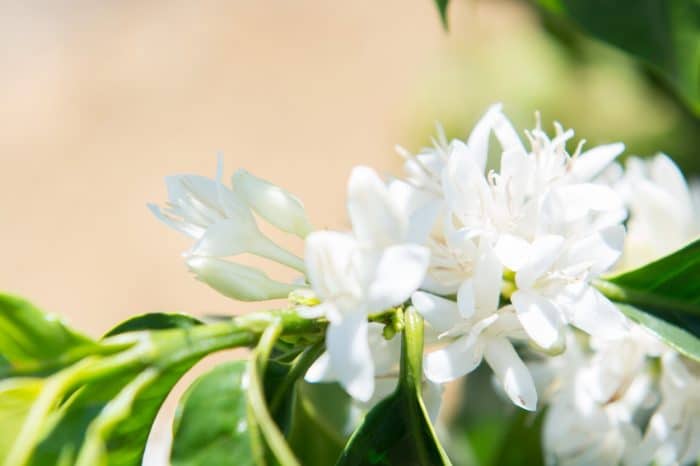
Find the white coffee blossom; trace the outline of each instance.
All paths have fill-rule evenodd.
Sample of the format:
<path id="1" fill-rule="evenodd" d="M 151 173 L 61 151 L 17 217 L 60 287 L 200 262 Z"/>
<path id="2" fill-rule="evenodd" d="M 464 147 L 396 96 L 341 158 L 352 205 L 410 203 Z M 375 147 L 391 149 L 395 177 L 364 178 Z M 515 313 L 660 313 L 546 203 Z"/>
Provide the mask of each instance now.
<path id="1" fill-rule="evenodd" d="M 306 262 L 309 281 L 321 303 L 307 311 L 307 316 L 325 316 L 329 322 L 326 338 L 327 353 L 321 356 L 307 372 L 306 379 L 312 381 L 335 379 L 355 398 L 361 401 L 368 401 L 374 392 L 374 363 L 369 347 L 367 318 L 370 313 L 383 311 L 406 301 L 422 282 L 428 262 L 429 252 L 425 247 L 407 242 L 410 232 L 409 222 L 402 214 L 401 206 L 391 194 L 390 190 L 373 170 L 363 167 L 353 169 L 348 186 L 348 209 L 353 229 L 351 233 L 317 231 L 308 236 L 306 242 Z"/>
<path id="2" fill-rule="evenodd" d="M 630 219 L 628 223 L 628 234 L 625 244 L 625 255 L 624 266 L 629 267 L 639 265 L 673 251 L 700 234 L 700 190 L 689 187 L 680 170 L 670 158 L 664 154 L 659 154 L 649 159 L 643 159 L 636 157 L 629 158 L 626 163 L 625 171 L 615 186 L 628 204 L 630 212 Z"/>
<path id="3" fill-rule="evenodd" d="M 543 444 L 547 463 L 554 465 L 641 465 L 649 462 L 638 463 L 634 456 L 638 454 L 641 443 L 642 427 L 636 420 L 652 409 L 657 400 L 653 379 L 649 371 L 653 359 L 666 349 L 639 327 L 634 326 L 625 338 L 593 342 L 589 345 L 584 336 L 569 332 L 567 336 L 567 350 L 560 356 L 550 358 L 542 363 L 532 365 L 532 369 L 547 404 L 543 429 Z"/>
<path id="4" fill-rule="evenodd" d="M 574 134 L 557 124 L 555 137 L 550 139 L 539 125 L 527 134 L 531 149 L 527 150 L 499 105 L 493 105 L 477 124 L 466 142 L 439 140 L 435 149 L 424 151 L 415 156 L 405 155 L 406 183 L 413 188 L 415 208 L 432 208 L 437 218 L 426 243 L 431 252 L 430 265 L 422 289 L 441 297 L 421 292 L 414 296 L 414 303 L 429 323 L 438 327 L 447 346 L 426 356 L 426 375 L 436 381 L 450 380 L 471 371 L 485 358 L 515 404 L 530 409 L 535 408 L 537 398 L 529 373 L 513 348 L 511 340 L 530 340 L 546 351 L 562 351 L 566 326 L 572 324 L 591 334 L 604 338 L 614 338 L 624 334 L 628 323 L 616 307 L 589 284 L 616 263 L 623 248 L 625 208 L 622 200 L 613 189 L 593 180 L 625 149 L 620 143 L 600 146 L 581 153 L 581 143 L 572 156 L 566 150 L 566 143 Z M 486 171 L 490 136 L 494 134 L 501 147 L 500 171 Z M 512 305 L 499 310 L 499 299 L 505 279 Z M 478 277 L 483 269 L 494 271 L 486 280 Z M 454 295 L 455 301 L 443 299 Z"/>

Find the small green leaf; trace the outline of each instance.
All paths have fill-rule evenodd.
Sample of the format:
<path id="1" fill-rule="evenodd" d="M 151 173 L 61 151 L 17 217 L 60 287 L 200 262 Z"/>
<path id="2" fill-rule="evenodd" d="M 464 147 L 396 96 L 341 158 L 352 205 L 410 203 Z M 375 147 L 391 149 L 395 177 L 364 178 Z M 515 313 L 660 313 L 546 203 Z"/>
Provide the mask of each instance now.
<path id="1" fill-rule="evenodd" d="M 691 0 L 539 0 L 540 5 L 554 13 L 564 13 L 591 35 L 622 49 L 658 70 L 668 80 L 696 114 L 700 114 L 700 1 Z"/>
<path id="2" fill-rule="evenodd" d="M 189 315 L 177 313 L 146 313 L 148 314 L 139 315 L 122 322 L 105 334 L 104 338 L 120 334 L 134 331 L 182 328 L 188 328 L 197 325 L 202 325 L 201 321 Z"/>
<path id="3" fill-rule="evenodd" d="M 420 316 L 410 307 L 405 314 L 405 326 L 403 334 L 400 381 L 395 392 L 374 407 L 367 415 L 351 438 L 337 464 L 339 466 L 382 465 L 388 466 L 399 465 L 434 466 L 451 464 L 436 436 L 421 397 L 422 377 L 423 323 Z"/>
<path id="4" fill-rule="evenodd" d="M 76 332 L 65 325 L 57 317 L 43 312 L 21 298 L 0 294 L 0 364 L 0 378 L 16 375 L 46 374 L 61 368 L 75 359 L 70 356 L 75 355 L 88 353 L 95 343 L 87 337 Z"/>
<path id="5" fill-rule="evenodd" d="M 248 429 L 246 398 L 244 384 L 246 365 L 244 361 L 235 361 L 221 364 L 195 381 L 182 398 L 174 426 L 174 437 L 171 458 L 171 466 L 219 466 L 236 465 L 245 466 L 259 464 L 254 460 L 250 442 L 250 433 Z"/>
<path id="6" fill-rule="evenodd" d="M 447 31 L 448 28 L 448 22 L 447 11 L 448 5 L 450 0 L 434 0 L 437 7 L 443 26 Z"/>

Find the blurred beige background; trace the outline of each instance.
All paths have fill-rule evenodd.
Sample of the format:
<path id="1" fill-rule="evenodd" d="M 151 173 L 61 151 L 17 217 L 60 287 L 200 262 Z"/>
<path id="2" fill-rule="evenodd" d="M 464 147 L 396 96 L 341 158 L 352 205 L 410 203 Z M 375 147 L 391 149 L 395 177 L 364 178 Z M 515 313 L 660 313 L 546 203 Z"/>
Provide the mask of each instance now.
<path id="1" fill-rule="evenodd" d="M 405 106 L 425 64 L 447 40 L 430 0 L 327 2 L 318 0 L 121 2 L 88 0 L 75 2 L 4 2 L 0 19 L 0 163 L 0 256 L 0 289 L 27 296 L 44 308 L 65 316 L 76 326 L 96 336 L 121 319 L 146 311 L 233 312 L 246 308 L 221 297 L 189 276 L 179 257 L 190 241 L 156 221 L 145 207 L 146 202 L 165 200 L 164 175 L 181 172 L 214 175 L 217 151 L 223 153 L 228 172 L 242 166 L 291 190 L 304 200 L 317 226 L 340 226 L 344 220 L 344 184 L 351 165 L 364 162 L 385 170 L 395 165 L 393 145 L 400 140 L 402 123 L 412 112 Z"/>

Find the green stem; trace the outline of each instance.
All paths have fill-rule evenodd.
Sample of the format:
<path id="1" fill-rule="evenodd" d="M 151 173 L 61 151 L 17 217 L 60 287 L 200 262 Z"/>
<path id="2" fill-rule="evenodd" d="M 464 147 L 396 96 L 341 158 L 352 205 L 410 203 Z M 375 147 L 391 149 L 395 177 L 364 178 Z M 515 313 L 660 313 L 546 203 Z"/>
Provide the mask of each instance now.
<path id="1" fill-rule="evenodd" d="M 275 459 L 283 466 L 300 466 L 284 437 L 277 427 L 267 408 L 261 374 L 264 374 L 270 354 L 277 340 L 281 334 L 283 326 L 281 320 L 276 320 L 267 327 L 261 336 L 253 356 L 248 363 L 249 387 L 247 391 L 247 398 L 251 420 L 262 433 L 265 442 L 269 447 Z M 258 457 L 260 457 L 260 442 L 258 442 Z"/>
<path id="2" fill-rule="evenodd" d="M 280 385 L 276 387 L 275 392 L 270 401 L 269 408 L 269 412 L 276 412 L 287 393 L 291 388 L 298 378 L 302 376 L 321 353 L 324 347 L 323 341 L 320 341 L 308 348 L 294 360 L 292 367 Z"/>

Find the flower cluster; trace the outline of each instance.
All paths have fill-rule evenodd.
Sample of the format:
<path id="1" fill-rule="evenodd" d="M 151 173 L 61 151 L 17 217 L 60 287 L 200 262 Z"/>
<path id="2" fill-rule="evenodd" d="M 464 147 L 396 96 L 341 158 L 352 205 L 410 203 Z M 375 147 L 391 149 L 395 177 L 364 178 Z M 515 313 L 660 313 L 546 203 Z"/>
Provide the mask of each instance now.
<path id="1" fill-rule="evenodd" d="M 684 357 L 659 341 L 639 326 L 633 325 L 622 338 L 605 342 L 592 338 L 586 340 L 572 332 L 568 332 L 569 345 L 563 355 L 530 365 L 542 390 L 546 394 L 549 407 L 545 418 L 544 443 L 549 463 L 562 465 L 585 464 L 640 466 L 650 464 L 665 466 L 694 463 L 700 454 L 700 364 Z M 605 178 L 625 199 L 629 211 L 625 251 L 618 268 L 647 262 L 675 249 L 697 236 L 700 210 L 696 188 L 689 188 L 679 169 L 667 156 L 660 154 L 646 161 L 632 156 L 627 160 L 624 172 L 620 166 L 611 167 Z"/>
<path id="2" fill-rule="evenodd" d="M 439 406 L 440 385 L 469 373 L 485 361 L 510 400 L 522 409 L 536 410 L 539 397 L 548 403 L 544 442 L 550 461 L 562 464 L 685 463 L 700 451 L 700 377 L 691 363 L 628 321 L 594 285 L 600 275 L 642 256 L 653 258 L 679 245 L 699 230 L 693 197 L 677 167 L 663 154 L 649 162 L 630 158 L 625 171 L 615 160 L 625 150 L 621 142 L 583 150 L 583 140 L 571 153 L 567 148 L 574 134 L 557 123 L 552 138 L 538 124 L 521 138 L 498 104 L 487 110 L 466 140 L 447 141 L 442 133 L 432 146 L 414 155 L 399 147 L 406 175 L 385 180 L 369 167 L 355 167 L 348 182 L 347 205 L 352 231 L 313 231 L 300 201 L 283 189 L 240 170 L 227 188 L 222 181 L 221 163 L 215 180 L 191 175 L 168 177 L 169 205 L 151 208 L 162 221 L 197 240 L 184 258 L 196 277 L 225 295 L 242 300 L 261 300 L 293 296 L 302 316 L 327 320 L 326 349 L 305 374 L 307 382 L 337 381 L 359 402 L 370 403 L 395 385 L 400 346 L 372 317 L 397 307 L 412 305 L 429 324 L 424 362 L 425 389 Z M 296 284 L 278 282 L 256 269 L 226 259 L 247 252 L 284 264 L 304 274 Z M 257 228 L 256 215 L 279 229 L 305 239 L 303 260 L 271 241 Z M 543 360 L 526 365 L 520 349 L 526 346 Z M 637 423 L 640 412 L 650 418 L 645 433 Z M 653 361 L 660 361 L 660 374 L 652 372 Z M 491 169 L 492 151 L 500 166 Z"/>

